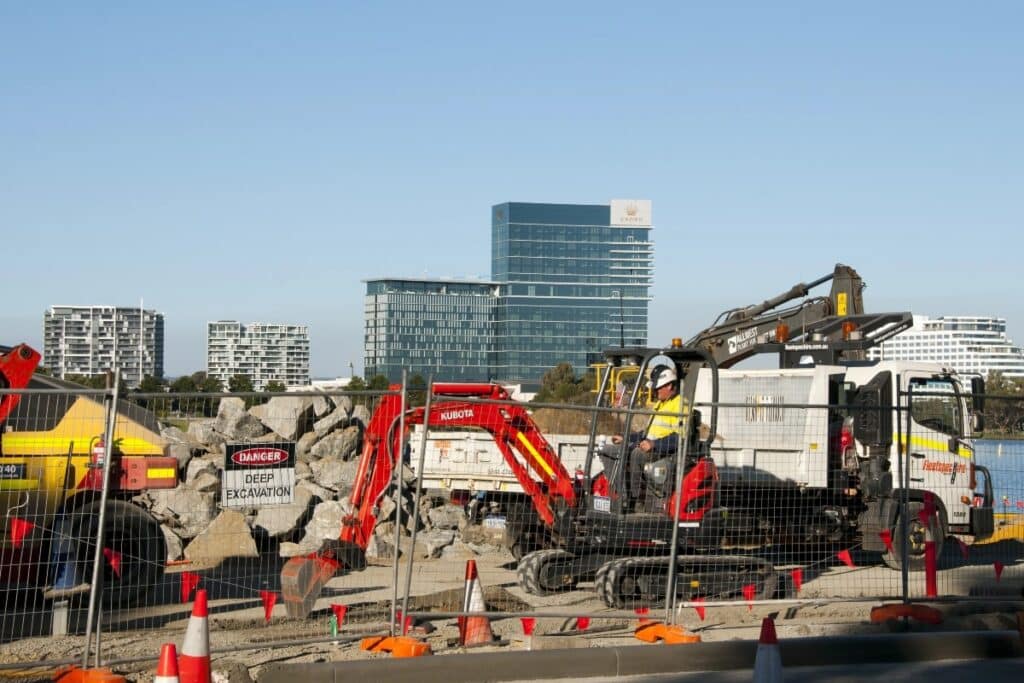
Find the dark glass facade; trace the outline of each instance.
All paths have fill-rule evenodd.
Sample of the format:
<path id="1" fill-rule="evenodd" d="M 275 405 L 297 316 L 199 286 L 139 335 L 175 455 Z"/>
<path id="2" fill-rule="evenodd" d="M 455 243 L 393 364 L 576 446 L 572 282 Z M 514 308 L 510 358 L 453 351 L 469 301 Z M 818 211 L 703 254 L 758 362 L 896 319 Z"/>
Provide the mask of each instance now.
<path id="1" fill-rule="evenodd" d="M 492 379 L 493 326 L 498 287 L 495 283 L 458 280 L 384 278 L 366 281 L 364 354 L 365 377 L 383 375 L 393 382 L 400 382 L 402 370 L 438 381 L 487 381 Z"/>
<path id="2" fill-rule="evenodd" d="M 496 380 L 534 382 L 558 363 L 569 361 L 580 375 L 603 348 L 620 345 L 645 345 L 647 341 L 649 292 L 653 271 L 653 246 L 649 221 L 640 220 L 641 225 L 612 225 L 610 205 L 506 203 L 492 207 L 492 280 L 502 283 L 502 294 L 495 311 L 493 369 Z"/>

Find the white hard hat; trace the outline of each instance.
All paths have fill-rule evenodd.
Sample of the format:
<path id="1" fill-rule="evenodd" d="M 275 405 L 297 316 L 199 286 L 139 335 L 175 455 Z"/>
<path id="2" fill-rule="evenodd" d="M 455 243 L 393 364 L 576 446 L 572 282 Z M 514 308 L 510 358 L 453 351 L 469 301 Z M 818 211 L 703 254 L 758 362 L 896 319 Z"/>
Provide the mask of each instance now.
<path id="1" fill-rule="evenodd" d="M 646 385 L 648 389 L 656 390 L 664 386 L 677 380 L 677 376 L 674 368 L 667 366 L 657 366 L 651 372 L 650 379 Z"/>

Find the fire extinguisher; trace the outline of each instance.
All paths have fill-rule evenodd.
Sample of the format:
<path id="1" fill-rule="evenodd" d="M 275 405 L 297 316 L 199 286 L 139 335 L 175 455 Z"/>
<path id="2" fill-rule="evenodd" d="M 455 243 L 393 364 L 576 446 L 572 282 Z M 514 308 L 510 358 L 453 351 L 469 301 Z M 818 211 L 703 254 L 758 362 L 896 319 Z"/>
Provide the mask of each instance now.
<path id="1" fill-rule="evenodd" d="M 93 469 L 102 469 L 106 458 L 106 450 L 104 441 L 102 436 L 92 438 L 90 448 L 90 456 L 89 467 Z"/>

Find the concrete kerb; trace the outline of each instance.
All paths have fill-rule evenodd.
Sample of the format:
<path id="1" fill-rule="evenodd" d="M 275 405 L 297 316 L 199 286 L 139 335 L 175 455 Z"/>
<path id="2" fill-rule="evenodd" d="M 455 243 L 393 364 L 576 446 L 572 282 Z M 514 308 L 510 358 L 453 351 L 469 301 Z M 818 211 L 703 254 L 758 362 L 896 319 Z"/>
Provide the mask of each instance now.
<path id="1" fill-rule="evenodd" d="M 386 680 L 396 683 L 420 683 L 424 680 L 443 679 L 448 683 L 602 677 L 742 669 L 752 669 L 757 647 L 757 641 L 728 641 L 686 645 L 640 646 L 602 648 L 446 655 L 410 660 L 368 660 L 344 662 L 269 665 L 259 676 L 259 683 L 331 683 L 355 680 Z M 1024 657 L 1024 647 L 1017 631 L 965 632 L 893 634 L 881 636 L 808 637 L 780 641 L 781 656 L 785 667 L 802 667 Z"/>

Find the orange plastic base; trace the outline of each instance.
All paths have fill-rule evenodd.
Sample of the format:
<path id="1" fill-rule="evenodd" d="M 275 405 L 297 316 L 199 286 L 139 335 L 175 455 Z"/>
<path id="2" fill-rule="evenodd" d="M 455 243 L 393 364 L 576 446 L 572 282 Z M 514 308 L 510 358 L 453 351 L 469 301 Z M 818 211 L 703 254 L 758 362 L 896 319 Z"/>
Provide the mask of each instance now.
<path id="1" fill-rule="evenodd" d="M 642 622 L 635 630 L 634 636 L 641 641 L 651 643 L 662 641 L 668 644 L 685 644 L 701 642 L 701 636 L 689 632 L 681 626 L 675 625 L 667 625 L 661 622 L 653 621 Z"/>
<path id="2" fill-rule="evenodd" d="M 82 669 L 77 666 L 70 666 L 58 670 L 55 674 L 53 680 L 58 683 L 125 683 L 127 679 L 123 676 L 115 674 L 109 669 L 104 668 Z"/>
<path id="3" fill-rule="evenodd" d="M 908 617 L 921 622 L 935 625 L 943 622 L 943 616 L 937 609 L 924 605 L 896 603 L 873 607 L 870 616 L 871 623 L 881 623 L 893 619 Z"/>
<path id="4" fill-rule="evenodd" d="M 419 657 L 433 654 L 429 644 L 413 638 L 402 636 L 376 636 L 361 639 L 360 650 L 376 653 L 391 653 L 392 657 L 399 658 Z"/>

